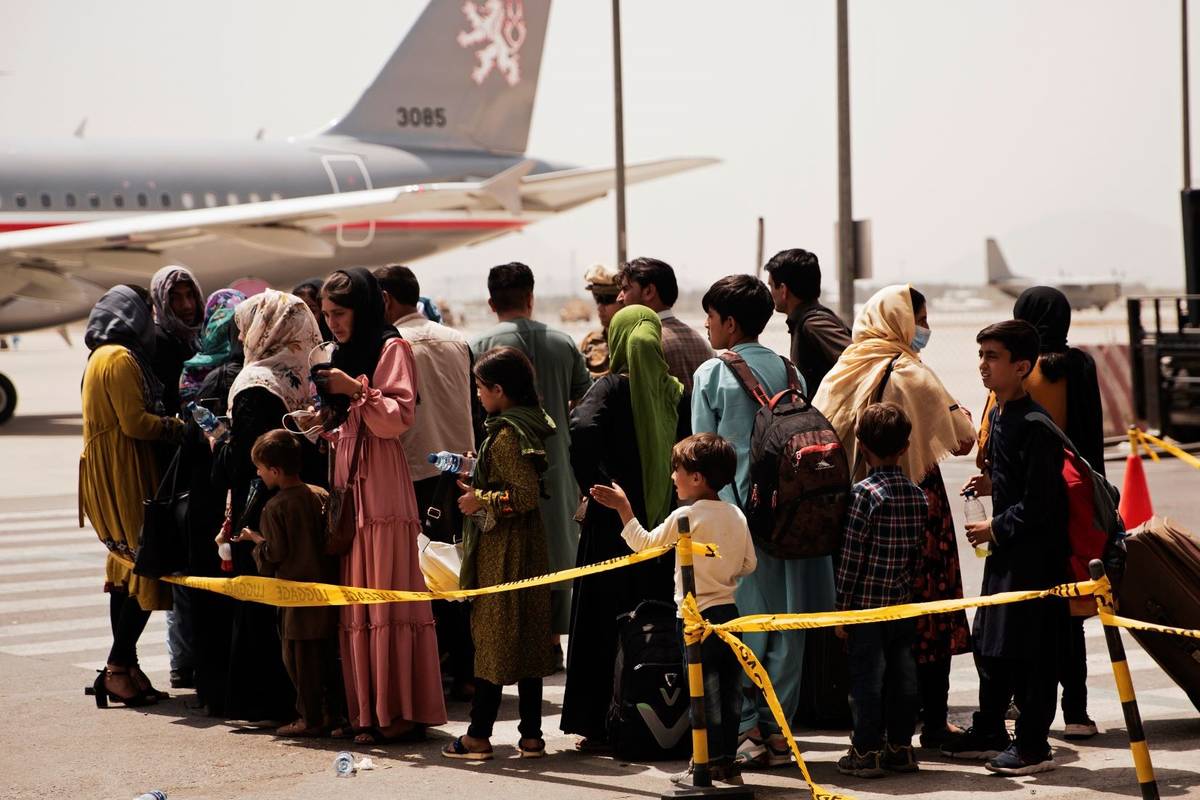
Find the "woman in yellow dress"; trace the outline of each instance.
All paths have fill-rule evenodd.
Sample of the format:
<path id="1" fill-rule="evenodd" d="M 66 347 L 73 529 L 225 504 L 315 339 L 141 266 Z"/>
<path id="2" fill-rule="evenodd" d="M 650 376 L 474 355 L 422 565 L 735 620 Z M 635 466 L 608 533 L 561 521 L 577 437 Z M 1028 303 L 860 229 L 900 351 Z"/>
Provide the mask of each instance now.
<path id="1" fill-rule="evenodd" d="M 109 657 L 92 690 L 99 708 L 112 699 L 128 706 L 144 705 L 166 696 L 154 689 L 138 665 L 136 645 L 152 611 L 171 608 L 170 585 L 134 574 L 130 565 L 137 550 L 143 517 L 143 502 L 154 494 L 160 477 L 153 444 L 160 441 L 180 441 L 184 423 L 162 414 L 162 387 L 150 366 L 156 336 L 147 291 L 139 287 L 118 285 L 101 297 L 90 314 L 84 339 L 90 353 L 82 384 L 82 405 L 84 448 L 80 459 L 79 504 L 108 550 L 105 590 L 109 592 L 113 642 Z"/>

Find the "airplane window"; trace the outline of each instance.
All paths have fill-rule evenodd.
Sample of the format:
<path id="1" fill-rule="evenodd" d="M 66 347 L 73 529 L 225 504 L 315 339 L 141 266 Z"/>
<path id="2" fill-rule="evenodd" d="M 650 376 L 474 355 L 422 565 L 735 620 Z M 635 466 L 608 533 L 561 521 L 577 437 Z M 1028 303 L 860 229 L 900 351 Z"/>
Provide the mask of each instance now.
<path id="1" fill-rule="evenodd" d="M 252 191 L 248 196 L 249 202 L 254 203 L 261 202 L 261 198 L 259 194 Z"/>
<path id="2" fill-rule="evenodd" d="M 76 205 L 76 197 L 74 193 L 67 193 L 65 196 L 65 203 L 68 208 L 74 208 Z"/>
<path id="3" fill-rule="evenodd" d="M 271 200 L 275 201 L 283 199 L 281 194 L 278 192 L 271 192 Z"/>
<path id="4" fill-rule="evenodd" d="M 163 192 L 160 197 L 161 205 L 165 208 L 169 208 L 171 205 L 171 197 L 167 192 Z"/>
<path id="5" fill-rule="evenodd" d="M 184 192 L 181 196 L 181 204 L 186 209 L 190 209 L 194 207 L 194 199 L 192 193 L 188 192 Z"/>
<path id="6" fill-rule="evenodd" d="M 47 193 L 42 193 L 40 196 L 40 203 L 43 208 L 49 208 L 51 205 L 51 196 Z"/>
<path id="7" fill-rule="evenodd" d="M 137 198 L 137 202 L 138 206 L 143 208 L 147 207 L 148 203 L 148 196 L 144 193 L 138 193 Z"/>
<path id="8" fill-rule="evenodd" d="M 218 205 L 218 200 L 216 194 L 211 192 L 207 192 L 204 196 L 205 202 L 206 207 L 214 207 Z"/>
<path id="9" fill-rule="evenodd" d="M 26 207 L 26 196 L 22 193 L 16 193 L 14 196 L 14 201 L 17 207 L 22 208 Z"/>
<path id="10" fill-rule="evenodd" d="M 226 201 L 228 205 L 236 205 L 239 203 L 238 194 L 231 192 L 227 194 Z"/>
<path id="11" fill-rule="evenodd" d="M 100 205 L 100 200 L 99 196 L 95 193 L 89 193 L 88 198 L 88 203 L 90 207 L 94 208 L 98 208 Z"/>
<path id="12" fill-rule="evenodd" d="M 114 206 L 118 208 L 124 208 L 124 198 L 123 194 L 119 193 L 114 193 L 112 196 L 112 201 Z"/>

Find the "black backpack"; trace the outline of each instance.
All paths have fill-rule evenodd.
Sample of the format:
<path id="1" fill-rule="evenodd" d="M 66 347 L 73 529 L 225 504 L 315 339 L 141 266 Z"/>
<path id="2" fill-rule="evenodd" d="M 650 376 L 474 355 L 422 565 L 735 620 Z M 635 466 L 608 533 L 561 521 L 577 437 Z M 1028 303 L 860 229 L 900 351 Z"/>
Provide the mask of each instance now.
<path id="1" fill-rule="evenodd" d="M 754 421 L 750 444 L 750 498 L 736 498 L 746 515 L 752 537 L 768 554 L 784 560 L 830 556 L 840 549 L 844 522 L 849 503 L 851 475 L 844 448 L 828 420 L 804 397 L 790 361 L 783 357 L 789 386 L 771 398 L 739 354 L 728 350 L 720 356 L 750 397 L 760 406 Z"/>
<path id="2" fill-rule="evenodd" d="M 658 601 L 643 601 L 632 611 L 618 617 L 618 648 L 615 662 L 613 693 L 607 720 L 607 730 L 614 753 L 618 758 L 635 761 L 685 758 L 691 747 L 688 685 L 674 605 Z"/>

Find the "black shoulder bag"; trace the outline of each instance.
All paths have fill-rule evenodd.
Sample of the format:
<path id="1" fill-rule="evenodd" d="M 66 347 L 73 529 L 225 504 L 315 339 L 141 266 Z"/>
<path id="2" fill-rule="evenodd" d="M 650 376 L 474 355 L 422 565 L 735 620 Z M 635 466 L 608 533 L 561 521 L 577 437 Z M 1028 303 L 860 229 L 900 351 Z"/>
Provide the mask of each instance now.
<path id="1" fill-rule="evenodd" d="M 149 579 L 184 572 L 188 562 L 187 531 L 187 518 L 189 494 L 185 487 L 181 492 L 178 483 L 178 474 L 182 451 L 182 445 L 176 451 L 153 497 L 144 501 L 144 516 L 137 549 L 134 570 L 135 574 Z"/>

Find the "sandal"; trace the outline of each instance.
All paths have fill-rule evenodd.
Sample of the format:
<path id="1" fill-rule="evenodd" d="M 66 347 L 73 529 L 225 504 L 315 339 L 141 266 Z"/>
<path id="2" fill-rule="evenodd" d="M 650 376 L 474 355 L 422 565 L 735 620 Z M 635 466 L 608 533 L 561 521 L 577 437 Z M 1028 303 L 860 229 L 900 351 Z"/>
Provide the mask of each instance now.
<path id="1" fill-rule="evenodd" d="M 538 745 L 534 748 L 526 748 L 523 743 L 530 740 L 523 738 L 518 740 L 517 747 L 521 759 L 530 758 L 543 758 L 546 754 L 546 745 L 544 739 L 539 738 L 535 740 Z"/>
<path id="2" fill-rule="evenodd" d="M 170 699 L 169 693 L 157 689 L 151 684 L 150 680 L 138 664 L 135 663 L 130 669 L 131 676 L 140 688 L 143 694 L 153 696 L 160 700 Z"/>
<path id="3" fill-rule="evenodd" d="M 426 740 L 426 731 L 423 725 L 414 725 L 413 727 L 399 734 L 392 736 L 386 735 L 380 728 L 369 728 L 358 732 L 353 739 L 354 743 L 360 745 L 385 745 L 389 744 L 422 742 Z"/>
<path id="4" fill-rule="evenodd" d="M 461 760 L 482 761 L 493 759 L 494 755 L 493 751 L 490 747 L 484 751 L 470 751 L 462 741 L 462 736 L 456 738 L 449 744 L 442 748 L 441 753 L 444 757 Z"/>
<path id="5" fill-rule="evenodd" d="M 354 727 L 347 723 L 343 723 L 332 728 L 329 732 L 329 738 L 336 739 L 352 739 L 356 734 Z"/>
<path id="6" fill-rule="evenodd" d="M 610 753 L 612 750 L 611 744 L 606 740 L 592 737 L 582 737 L 575 744 L 576 751 L 583 753 Z"/>
<path id="7" fill-rule="evenodd" d="M 308 727 L 303 717 L 280 727 L 275 732 L 277 736 L 291 738 L 313 738 L 320 737 L 324 730 L 320 727 Z"/>

